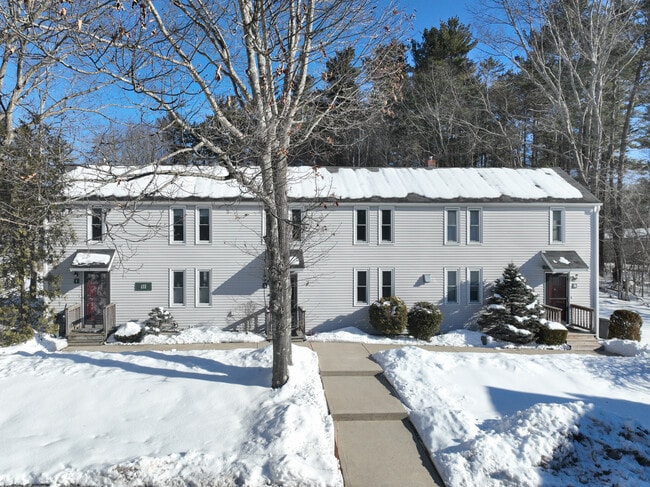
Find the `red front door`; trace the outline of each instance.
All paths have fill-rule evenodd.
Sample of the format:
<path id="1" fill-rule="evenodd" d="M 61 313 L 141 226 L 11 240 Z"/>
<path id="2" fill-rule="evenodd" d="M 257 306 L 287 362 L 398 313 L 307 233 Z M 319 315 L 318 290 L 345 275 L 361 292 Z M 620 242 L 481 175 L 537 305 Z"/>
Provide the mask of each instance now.
<path id="1" fill-rule="evenodd" d="M 567 323 L 568 301 L 568 274 L 546 274 L 546 304 L 553 307 L 559 308 L 563 311 L 561 317 L 563 323 Z"/>
<path id="2" fill-rule="evenodd" d="M 84 326 L 103 326 L 103 311 L 105 306 L 110 303 L 109 294 L 109 276 L 108 272 L 84 272 Z"/>

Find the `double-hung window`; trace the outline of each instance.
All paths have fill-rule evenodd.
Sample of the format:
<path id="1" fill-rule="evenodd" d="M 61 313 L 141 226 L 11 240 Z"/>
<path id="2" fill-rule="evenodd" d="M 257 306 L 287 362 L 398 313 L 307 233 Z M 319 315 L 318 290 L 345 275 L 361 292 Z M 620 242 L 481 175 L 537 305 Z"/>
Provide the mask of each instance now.
<path id="1" fill-rule="evenodd" d="M 196 239 L 197 243 L 209 243 L 211 240 L 211 209 L 207 207 L 201 207 L 197 208 L 196 215 Z"/>
<path id="2" fill-rule="evenodd" d="M 481 243 L 482 239 L 482 213 L 481 209 L 475 208 L 469 208 L 468 211 L 468 230 L 467 239 L 469 244 L 474 244 Z"/>
<path id="3" fill-rule="evenodd" d="M 369 231 L 368 226 L 368 208 L 355 208 L 354 215 L 355 213 L 355 243 L 367 243 Z"/>
<path id="4" fill-rule="evenodd" d="M 292 240 L 296 241 L 300 241 L 302 239 L 302 235 L 303 217 L 301 209 L 291 209 L 291 224 Z"/>
<path id="5" fill-rule="evenodd" d="M 171 228 L 171 241 L 175 243 L 181 243 L 185 242 L 185 208 L 171 208 L 171 220 L 170 224 Z"/>
<path id="6" fill-rule="evenodd" d="M 171 284 L 171 297 L 170 301 L 172 306 L 181 306 L 185 305 L 185 271 L 171 271 Z"/>
<path id="7" fill-rule="evenodd" d="M 392 208 L 383 208 L 379 210 L 380 228 L 380 243 L 392 243 L 394 239 L 394 213 Z"/>
<path id="8" fill-rule="evenodd" d="M 459 301 L 458 291 L 459 285 L 459 273 L 457 269 L 447 269 L 445 272 L 446 296 L 445 301 L 448 303 L 458 303 Z"/>
<path id="9" fill-rule="evenodd" d="M 105 221 L 105 213 L 103 208 L 99 207 L 94 207 L 91 209 L 90 220 L 90 234 L 91 240 L 96 241 L 104 241 Z"/>
<path id="10" fill-rule="evenodd" d="M 482 274 L 480 269 L 468 269 L 468 290 L 469 294 L 468 299 L 469 303 L 482 303 L 482 279 L 481 274 Z"/>
<path id="11" fill-rule="evenodd" d="M 552 208 L 551 211 L 550 225 L 551 243 L 564 243 L 565 233 L 565 218 L 564 209 L 560 208 Z"/>
<path id="12" fill-rule="evenodd" d="M 459 209 L 455 208 L 449 208 L 445 210 L 445 243 L 450 244 L 455 244 L 459 243 L 460 239 L 459 232 Z"/>
<path id="13" fill-rule="evenodd" d="M 385 298 L 390 297 L 395 295 L 394 286 L 394 269 L 379 269 L 380 285 L 380 296 Z"/>
<path id="14" fill-rule="evenodd" d="M 197 306 L 209 305 L 211 302 L 210 290 L 211 286 L 211 272 L 208 270 L 198 270 L 196 273 L 196 301 Z"/>
<path id="15" fill-rule="evenodd" d="M 365 305 L 369 303 L 369 270 L 365 269 L 356 269 L 355 272 L 355 298 L 354 300 L 356 305 Z"/>

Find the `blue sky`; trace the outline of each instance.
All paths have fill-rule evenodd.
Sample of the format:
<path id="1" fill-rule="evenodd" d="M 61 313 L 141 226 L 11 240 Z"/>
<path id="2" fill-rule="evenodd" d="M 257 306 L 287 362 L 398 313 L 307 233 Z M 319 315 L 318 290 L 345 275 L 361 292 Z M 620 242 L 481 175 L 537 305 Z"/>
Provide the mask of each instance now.
<path id="1" fill-rule="evenodd" d="M 467 7 L 473 3 L 471 0 L 399 0 L 401 6 L 405 13 L 415 12 L 415 19 L 413 25 L 414 31 L 412 35 L 415 39 L 420 40 L 422 31 L 426 28 L 434 27 L 438 27 L 441 20 L 446 21 L 449 17 L 457 16 L 463 24 L 472 24 L 472 16 Z"/>

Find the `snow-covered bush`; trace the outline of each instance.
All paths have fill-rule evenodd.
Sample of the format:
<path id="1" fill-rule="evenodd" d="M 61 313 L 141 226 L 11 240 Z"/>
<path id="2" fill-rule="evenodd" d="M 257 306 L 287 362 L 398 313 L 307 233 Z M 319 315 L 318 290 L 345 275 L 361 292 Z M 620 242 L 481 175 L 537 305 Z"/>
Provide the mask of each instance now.
<path id="1" fill-rule="evenodd" d="M 407 307 L 403 300 L 397 297 L 393 296 L 392 297 L 382 298 L 378 301 L 373 303 L 369 308 L 369 313 L 370 323 L 375 330 L 385 335 L 395 335 L 403 333 L 406 327 L 407 321 Z"/>
<path id="2" fill-rule="evenodd" d="M 147 328 L 147 332 L 155 334 L 162 332 L 177 331 L 178 325 L 171 313 L 163 307 L 154 307 L 149 313 L 149 317 L 145 322 L 145 327 Z"/>
<path id="3" fill-rule="evenodd" d="M 641 329 L 643 321 L 640 315 L 636 312 L 630 310 L 620 309 L 613 312 L 610 317 L 608 332 L 608 339 L 619 339 L 640 341 L 641 337 Z"/>
<path id="4" fill-rule="evenodd" d="M 145 333 L 144 329 L 139 323 L 131 321 L 119 326 L 115 332 L 114 337 L 116 341 L 124 343 L 136 343 L 141 341 Z"/>
<path id="5" fill-rule="evenodd" d="M 443 314 L 437 306 L 429 302 L 416 302 L 408 312 L 407 319 L 407 327 L 409 334 L 418 339 L 424 340 L 428 340 L 439 332 L 441 324 L 443 318 Z"/>
<path id="6" fill-rule="evenodd" d="M 538 301 L 537 296 L 529 285 L 517 266 L 511 263 L 505 269 L 503 275 L 493 283 L 490 296 L 486 299 L 486 303 L 479 313 L 477 323 L 482 332 L 498 340 L 522 344 L 531 343 L 537 338 L 541 325 L 540 320 L 543 310 Z"/>
<path id="7" fill-rule="evenodd" d="M 568 331 L 566 327 L 559 323 L 542 320 L 537 339 L 537 343 L 547 345 L 562 345 L 566 343 L 568 335 Z"/>

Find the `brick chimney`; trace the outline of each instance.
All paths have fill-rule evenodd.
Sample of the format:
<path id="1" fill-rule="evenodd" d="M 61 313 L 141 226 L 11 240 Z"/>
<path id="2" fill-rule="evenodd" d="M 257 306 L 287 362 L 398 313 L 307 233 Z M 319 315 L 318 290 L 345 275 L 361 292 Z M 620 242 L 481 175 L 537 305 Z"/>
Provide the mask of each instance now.
<path id="1" fill-rule="evenodd" d="M 426 163 L 426 167 L 431 168 L 436 168 L 438 165 L 438 161 L 431 155 L 430 155 L 427 160 Z"/>

